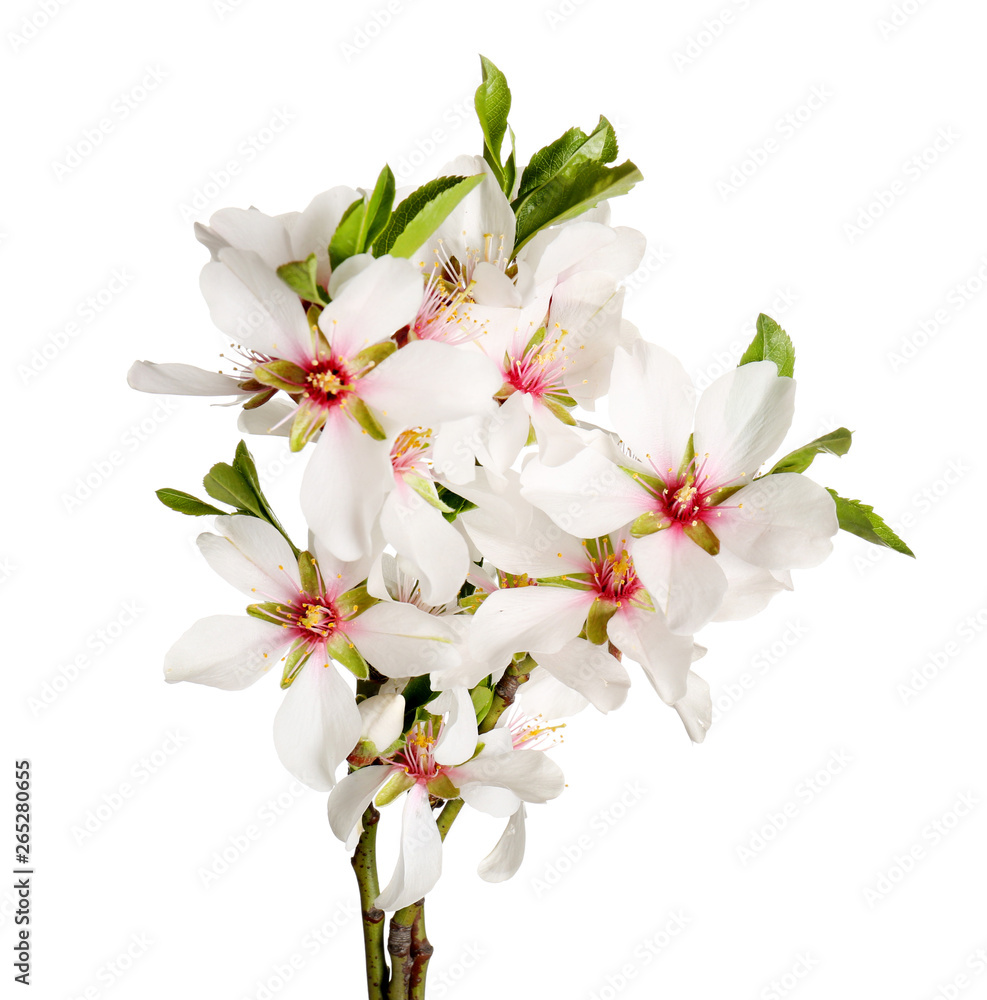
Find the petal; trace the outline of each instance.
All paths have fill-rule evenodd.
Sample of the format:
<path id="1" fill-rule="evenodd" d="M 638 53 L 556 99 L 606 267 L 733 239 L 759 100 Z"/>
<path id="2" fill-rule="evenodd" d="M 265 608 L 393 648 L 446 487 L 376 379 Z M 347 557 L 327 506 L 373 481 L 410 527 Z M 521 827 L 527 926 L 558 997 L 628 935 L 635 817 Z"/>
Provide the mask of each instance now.
<path id="1" fill-rule="evenodd" d="M 793 379 L 779 376 L 777 366 L 771 360 L 741 365 L 715 380 L 703 394 L 697 408 L 695 420 L 695 450 L 697 457 L 710 456 L 706 470 L 717 485 L 732 483 L 744 477 L 751 479 L 763 462 L 775 452 L 788 432 L 794 412 L 795 383 Z"/>
<path id="2" fill-rule="evenodd" d="M 375 796 L 395 769 L 389 765 L 373 765 L 359 769 L 344 777 L 333 789 L 329 797 L 327 808 L 330 826 L 335 836 L 342 841 L 347 841 Z"/>
<path id="3" fill-rule="evenodd" d="M 634 564 L 640 578 L 647 588 L 657 606 L 667 617 L 669 628 L 675 633 L 692 634 L 712 619 L 719 609 L 727 588 L 726 576 L 713 557 L 690 539 L 676 526 L 635 540 L 632 544 Z"/>
<path id="4" fill-rule="evenodd" d="M 463 800 L 472 808 L 496 818 L 504 818 L 512 816 L 522 805 L 521 800 L 512 792 L 506 788 L 474 784 L 465 786 L 461 791 Z"/>
<path id="5" fill-rule="evenodd" d="M 523 393 L 514 393 L 499 407 L 497 412 L 491 416 L 488 426 L 489 439 L 487 445 L 491 470 L 503 474 L 508 470 L 524 447 L 529 435 L 530 427 L 530 418 Z"/>
<path id="6" fill-rule="evenodd" d="M 376 907 L 386 911 L 397 910 L 422 898 L 435 886 L 441 874 L 442 862 L 442 841 L 429 802 L 428 792 L 422 784 L 416 784 L 408 793 L 403 812 L 400 852 L 392 879 L 376 899 Z"/>
<path id="7" fill-rule="evenodd" d="M 252 617 L 219 615 L 205 618 L 197 622 L 178 639 L 165 656 L 164 666 L 165 678 L 168 682 L 189 681 L 228 690 L 241 690 L 253 684 L 278 660 L 270 654 L 287 644 L 283 630 L 278 626 Z"/>
<path id="8" fill-rule="evenodd" d="M 459 662 L 455 631 L 439 617 L 431 615 L 411 605 L 397 602 L 381 602 L 344 624 L 346 634 L 360 652 L 375 668 L 386 676 L 413 677 L 456 666 Z"/>
<path id="9" fill-rule="evenodd" d="M 256 252 L 272 271 L 293 258 L 286 228 L 281 219 L 273 218 L 256 209 L 223 208 L 210 217 L 209 230 L 225 242 L 226 246 Z"/>
<path id="10" fill-rule="evenodd" d="M 731 507 L 724 507 L 722 518 L 716 521 L 715 530 L 722 544 L 739 557 L 754 565 L 772 569 L 810 568 L 820 564 L 832 550 L 832 539 L 839 527 L 833 498 L 825 489 L 800 474 L 782 473 L 764 477 L 734 494 L 730 501 Z"/>
<path id="11" fill-rule="evenodd" d="M 416 341 L 398 350 L 362 379 L 358 385 L 360 397 L 379 414 L 385 426 L 399 430 L 419 426 L 435 428 L 444 422 L 469 416 L 478 410 L 480 403 L 495 394 L 503 382 L 495 365 L 476 350 L 430 341 Z"/>
<path id="12" fill-rule="evenodd" d="M 442 516 L 441 512 L 402 482 L 387 498 L 382 507 L 380 525 L 384 536 L 400 556 L 406 557 L 420 572 L 419 576 L 424 603 L 431 606 L 439 606 L 456 598 L 470 568 L 469 552 L 465 541 L 456 528 Z"/>
<path id="13" fill-rule="evenodd" d="M 294 601 L 301 590 L 296 558 L 284 537 L 269 523 L 248 515 L 234 515 L 215 518 L 215 527 L 220 534 L 203 533 L 198 536 L 197 545 L 211 567 L 226 581 L 256 602 L 267 601 Z"/>
<path id="14" fill-rule="evenodd" d="M 589 702 L 576 691 L 560 682 L 546 670 L 535 670 L 525 684 L 520 687 L 515 701 L 520 704 L 522 713 L 529 717 L 540 715 L 552 720 L 567 718 L 577 715 L 589 707 Z"/>
<path id="15" fill-rule="evenodd" d="M 614 425 L 624 441 L 641 460 L 649 459 L 663 477 L 668 469 L 677 471 L 682 461 L 692 429 L 696 394 L 692 381 L 681 364 L 673 355 L 659 347 L 642 340 L 627 348 L 616 350 L 611 383 L 610 412 Z"/>
<path id="16" fill-rule="evenodd" d="M 783 590 L 793 590 L 790 575 L 783 571 L 773 571 L 751 564 L 733 553 L 723 544 L 716 558 L 727 578 L 728 586 L 720 607 L 713 621 L 737 621 L 751 617 L 765 608 L 773 596 Z"/>
<path id="17" fill-rule="evenodd" d="M 476 714 L 468 688 L 456 687 L 446 691 L 429 704 L 429 713 L 447 716 L 434 750 L 435 760 L 441 765 L 458 765 L 469 759 L 476 751 L 478 734 Z"/>
<path id="18" fill-rule="evenodd" d="M 626 699 L 630 684 L 630 677 L 619 661 L 603 646 L 595 645 L 587 640 L 575 638 L 555 653 L 538 655 L 538 664 L 564 684 L 578 692 L 599 710 L 606 713 L 621 706 Z"/>
<path id="19" fill-rule="evenodd" d="M 687 691 L 684 697 L 677 701 L 674 705 L 691 739 L 697 743 L 702 743 L 712 722 L 712 705 L 709 684 L 702 678 L 690 670 L 687 680 Z"/>
<path id="20" fill-rule="evenodd" d="M 281 437 L 289 437 L 291 428 L 291 421 L 298 407 L 286 399 L 276 397 L 261 406 L 240 412 L 237 423 L 238 429 L 246 433 L 262 435 L 273 435 Z"/>
<path id="21" fill-rule="evenodd" d="M 377 748 L 382 751 L 391 746 L 404 731 L 405 698 L 401 695 L 394 693 L 382 693 L 368 697 L 358 705 L 358 709 L 361 719 L 361 738 L 368 740 Z"/>
<path id="22" fill-rule="evenodd" d="M 478 874 L 486 881 L 495 883 L 508 880 L 518 871 L 523 859 L 525 848 L 525 808 L 523 804 L 510 818 L 501 837 L 495 847 L 481 862 L 478 867 Z"/>
<path id="23" fill-rule="evenodd" d="M 556 652 L 578 635 L 582 629 L 594 595 L 590 592 L 562 587 L 539 586 L 502 589 L 490 594 L 483 602 L 474 616 L 471 640 L 476 646 L 487 651 L 489 656 L 496 659 L 523 652 Z"/>
<path id="24" fill-rule="evenodd" d="M 639 663 L 662 700 L 673 705 L 687 694 L 687 678 L 695 647 L 691 636 L 676 635 L 670 632 L 661 614 L 638 609 L 631 609 L 614 615 L 608 625 L 608 635 L 613 644 L 627 656 Z"/>
<path id="25" fill-rule="evenodd" d="M 352 692 L 335 667 L 322 661 L 317 651 L 296 677 L 287 691 L 274 720 L 274 742 L 279 757 L 284 767 L 301 782 L 318 791 L 330 791 L 335 784 L 335 772 L 358 742 L 361 734 L 361 717 Z"/>
<path id="26" fill-rule="evenodd" d="M 544 802 L 559 796 L 564 789 L 565 781 L 561 769 L 541 750 L 515 750 L 503 754 L 481 755 L 466 764 L 451 770 L 450 776 L 460 789 L 472 783 L 507 788 L 525 802 Z"/>
<path id="27" fill-rule="evenodd" d="M 361 196 L 359 192 L 346 186 L 337 186 L 316 196 L 302 213 L 293 216 L 287 227 L 290 236 L 292 260 L 305 260 L 312 252 L 316 253 L 318 260 L 317 280 L 323 285 L 327 284 L 331 271 L 328 252 L 328 246 L 346 209 Z"/>
<path id="28" fill-rule="evenodd" d="M 371 533 L 393 475 L 386 443 L 374 440 L 356 423 L 335 410 L 325 425 L 305 471 L 301 487 L 301 506 L 310 527 L 333 555 L 346 562 L 354 562 L 366 556 L 371 548 Z"/>
<path id="29" fill-rule="evenodd" d="M 543 230 L 534 236 L 518 255 L 533 271 L 533 280 L 537 287 L 548 281 L 555 281 L 562 273 L 578 267 L 583 260 L 593 260 L 595 254 L 617 242 L 617 235 L 610 227 L 593 222 L 580 221 L 564 226 Z"/>
<path id="30" fill-rule="evenodd" d="M 608 458 L 592 449 L 586 449 L 569 462 L 559 466 L 549 467 L 537 461 L 530 462 L 522 472 L 523 496 L 546 513 L 562 529 L 583 538 L 594 538 L 621 529 L 650 508 L 649 497 L 645 490 Z"/>
<path id="31" fill-rule="evenodd" d="M 236 343 L 265 354 L 304 364 L 313 351 L 311 334 L 300 300 L 263 261 L 260 256 L 250 251 L 229 248 L 219 251 L 219 261 L 207 264 L 201 272 L 200 287 L 209 307 L 213 323 Z"/>
<path id="32" fill-rule="evenodd" d="M 128 372 L 127 380 L 130 387 L 142 392 L 179 395 L 228 396 L 253 395 L 253 390 L 245 392 L 239 388 L 237 377 L 208 371 L 187 364 L 173 363 L 162 364 L 146 361 L 135 361 Z"/>

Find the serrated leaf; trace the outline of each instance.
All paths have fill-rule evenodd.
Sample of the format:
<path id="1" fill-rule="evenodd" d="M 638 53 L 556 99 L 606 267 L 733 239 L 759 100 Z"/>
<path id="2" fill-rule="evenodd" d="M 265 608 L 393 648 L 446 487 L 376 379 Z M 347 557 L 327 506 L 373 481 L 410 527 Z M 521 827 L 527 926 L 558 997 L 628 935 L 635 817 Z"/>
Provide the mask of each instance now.
<path id="1" fill-rule="evenodd" d="M 475 93 L 474 104 L 484 138 L 484 159 L 490 166 L 502 190 L 509 194 L 511 186 L 506 184 L 506 172 L 501 159 L 501 149 L 508 126 L 507 121 L 511 106 L 511 94 L 505 76 L 489 59 L 481 55 L 482 81 Z"/>
<path id="2" fill-rule="evenodd" d="M 852 500 L 839 496 L 834 490 L 827 488 L 835 503 L 840 528 L 874 544 L 888 547 L 900 553 L 914 558 L 914 554 L 906 544 L 885 522 L 881 516 L 875 513 L 872 507 L 857 500 Z"/>
<path id="3" fill-rule="evenodd" d="M 419 188 L 398 205 L 388 223 L 374 244 L 373 251 L 375 258 L 385 254 L 407 258 L 426 242 L 456 207 L 483 179 L 483 173 L 472 177 L 450 176 L 437 178 Z"/>
<path id="4" fill-rule="evenodd" d="M 317 281 L 317 274 L 318 264 L 316 254 L 312 253 L 303 261 L 289 262 L 278 267 L 277 272 L 280 278 L 290 287 L 305 300 L 314 303 L 323 303 L 328 302 L 328 297 Z"/>
<path id="5" fill-rule="evenodd" d="M 517 196 L 514 205 L 519 206 L 530 193 L 547 182 L 564 168 L 566 164 L 586 142 L 588 137 L 582 129 L 575 127 L 570 129 L 557 139 L 534 154 L 523 172 Z"/>
<path id="6" fill-rule="evenodd" d="M 329 253 L 331 269 L 335 269 L 345 260 L 361 252 L 360 235 L 364 228 L 367 206 L 365 199 L 361 197 L 350 204 L 345 211 L 329 244 Z"/>
<path id="7" fill-rule="evenodd" d="M 752 342 L 738 363 L 738 367 L 753 362 L 764 360 L 774 361 L 778 369 L 779 376 L 792 377 L 794 373 L 795 351 L 791 339 L 776 321 L 762 313 L 757 318 L 757 331 Z"/>
<path id="8" fill-rule="evenodd" d="M 231 466 L 225 463 L 216 463 L 202 481 L 206 491 L 212 498 L 241 510 L 246 511 L 262 519 L 266 519 L 262 505 L 248 480 Z"/>
<path id="9" fill-rule="evenodd" d="M 771 469 L 767 475 L 782 473 L 802 473 L 808 469 L 817 454 L 831 454 L 839 457 L 845 455 L 850 449 L 852 442 L 852 432 L 842 427 L 820 437 L 783 457 Z"/>
<path id="10" fill-rule="evenodd" d="M 358 242 L 360 248 L 358 252 L 363 252 L 374 243 L 387 224 L 392 210 L 396 187 L 395 179 L 389 165 L 385 165 L 380 174 L 368 202 Z"/>
<path id="11" fill-rule="evenodd" d="M 163 504 L 171 509 L 190 516 L 221 515 L 226 515 L 228 512 L 215 507 L 185 492 L 169 488 L 163 488 L 155 491 L 157 497 Z"/>

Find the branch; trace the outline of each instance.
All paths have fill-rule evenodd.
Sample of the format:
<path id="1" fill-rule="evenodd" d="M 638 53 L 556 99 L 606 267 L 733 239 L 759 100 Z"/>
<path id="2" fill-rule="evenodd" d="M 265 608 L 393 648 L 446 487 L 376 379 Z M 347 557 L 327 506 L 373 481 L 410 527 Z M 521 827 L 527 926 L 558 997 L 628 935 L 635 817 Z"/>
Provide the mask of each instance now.
<path id="1" fill-rule="evenodd" d="M 363 830 L 351 861 L 359 885 L 364 939 L 368 993 L 369 1000 L 385 1000 L 388 975 L 383 937 L 385 913 L 374 905 L 379 892 L 379 886 L 376 865 L 376 836 L 379 813 L 371 803 L 362 818 Z"/>

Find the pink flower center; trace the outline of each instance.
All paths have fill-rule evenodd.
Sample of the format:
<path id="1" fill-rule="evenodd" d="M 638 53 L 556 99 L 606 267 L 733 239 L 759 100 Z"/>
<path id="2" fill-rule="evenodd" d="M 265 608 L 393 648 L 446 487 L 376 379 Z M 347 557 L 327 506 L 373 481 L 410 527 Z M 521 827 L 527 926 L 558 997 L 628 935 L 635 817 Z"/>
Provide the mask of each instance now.
<path id="1" fill-rule="evenodd" d="M 394 473 L 399 475 L 413 472 L 430 478 L 429 455 L 431 444 L 432 429 L 418 427 L 403 432 L 397 437 L 391 451 L 391 461 Z"/>
<path id="2" fill-rule="evenodd" d="M 655 468 L 665 487 L 659 492 L 652 491 L 655 501 L 655 512 L 663 527 L 695 525 L 713 516 L 717 506 L 711 499 L 721 488 L 721 484 L 712 482 L 706 470 L 708 455 L 697 465 L 696 457 L 682 470 L 676 474 L 667 469 L 664 474 Z"/>
<path id="3" fill-rule="evenodd" d="M 302 594 L 290 604 L 278 603 L 276 616 L 280 619 L 282 627 L 290 631 L 296 641 L 300 640 L 312 646 L 322 645 L 333 638 L 339 625 L 341 617 L 334 603 L 325 595 Z"/>
<path id="4" fill-rule="evenodd" d="M 444 769 L 435 760 L 435 747 L 441 732 L 441 725 L 438 732 L 434 732 L 432 721 L 425 723 L 417 723 L 408 734 L 405 747 L 392 758 L 392 762 L 403 770 L 417 782 L 426 783 L 437 777 Z"/>
<path id="5" fill-rule="evenodd" d="M 503 367 L 505 382 L 518 391 L 540 398 L 554 392 L 565 391 L 563 376 L 571 360 L 567 352 L 565 337 L 567 332 L 556 324 L 552 339 L 545 338 L 541 343 L 529 346 L 520 356 L 508 356 Z"/>
<path id="6" fill-rule="evenodd" d="M 614 551 L 610 538 L 605 536 L 597 541 L 598 549 L 597 555 L 590 552 L 590 571 L 592 575 L 592 583 L 598 595 L 602 600 L 619 605 L 626 601 L 631 601 L 644 588 L 635 570 L 632 557 L 625 547 L 625 541 L 621 540 L 618 551 Z"/>
<path id="7" fill-rule="evenodd" d="M 328 409 L 340 404 L 352 390 L 352 376 L 342 361 L 333 354 L 329 358 L 314 362 L 308 369 L 304 391 L 309 400 L 321 407 Z"/>

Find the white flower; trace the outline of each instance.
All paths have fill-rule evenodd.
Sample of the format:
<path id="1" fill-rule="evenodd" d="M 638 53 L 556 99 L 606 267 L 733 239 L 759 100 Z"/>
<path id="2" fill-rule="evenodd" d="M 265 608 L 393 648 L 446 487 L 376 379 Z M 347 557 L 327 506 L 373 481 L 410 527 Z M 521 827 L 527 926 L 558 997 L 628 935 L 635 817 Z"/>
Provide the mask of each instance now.
<path id="1" fill-rule="evenodd" d="M 459 659 L 454 647 L 455 633 L 441 621 L 407 604 L 377 603 L 358 587 L 365 575 L 365 565 L 340 563 L 315 543 L 316 559 L 298 560 L 281 534 L 268 523 L 245 515 L 216 518 L 217 534 L 203 533 L 197 543 L 210 565 L 227 581 L 251 598 L 250 616 L 215 616 L 198 621 L 172 646 L 165 658 L 165 677 L 170 683 L 185 680 L 231 690 L 246 688 L 280 660 L 284 664 L 283 686 L 289 688 L 275 720 L 275 744 L 283 764 L 300 780 L 318 790 L 327 790 L 334 785 L 334 771 L 359 741 L 363 724 L 350 689 L 331 662 L 338 661 L 359 675 L 367 676 L 367 660 L 383 673 L 396 664 L 409 676 L 455 664 Z"/>
<path id="2" fill-rule="evenodd" d="M 829 554 L 838 525 L 833 501 L 826 491 L 800 474 L 777 474 L 754 479 L 761 465 L 781 444 L 792 419 L 795 384 L 768 361 L 746 364 L 717 379 L 695 406 L 695 390 L 680 363 L 664 350 L 642 341 L 629 350 L 617 350 L 610 401 L 611 417 L 630 456 L 617 457 L 591 447 L 556 469 L 535 460 L 523 472 L 524 495 L 563 527 L 589 537 L 632 528 L 640 536 L 630 545 L 637 574 L 666 616 L 673 632 L 689 635 L 716 616 L 728 595 L 728 573 L 737 577 L 742 593 L 724 616 L 733 617 L 758 606 L 788 582 L 783 570 L 815 566 Z M 694 457 L 688 450 L 694 422 Z"/>

